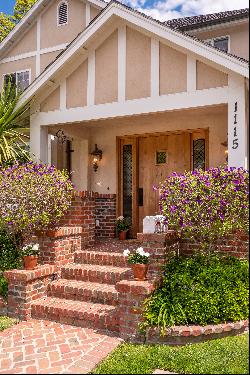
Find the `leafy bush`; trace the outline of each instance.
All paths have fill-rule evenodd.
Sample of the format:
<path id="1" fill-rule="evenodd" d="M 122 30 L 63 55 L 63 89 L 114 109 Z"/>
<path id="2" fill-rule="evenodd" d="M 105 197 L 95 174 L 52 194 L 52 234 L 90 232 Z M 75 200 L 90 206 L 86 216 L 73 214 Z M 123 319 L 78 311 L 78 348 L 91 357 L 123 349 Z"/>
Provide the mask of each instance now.
<path id="1" fill-rule="evenodd" d="M 14 242 L 12 238 L 9 237 L 5 231 L 1 230 L 0 231 L 0 295 L 4 297 L 6 297 L 8 288 L 7 280 L 4 278 L 3 273 L 6 269 L 7 270 L 18 268 L 22 265 L 21 264 L 20 254 L 17 247 L 18 243 L 18 237 L 15 242 Z"/>
<path id="2" fill-rule="evenodd" d="M 57 170 L 54 166 L 49 166 L 30 162 L 22 165 L 16 164 L 11 167 L 0 170 L 0 227 L 2 227 L 8 232 L 12 234 L 20 233 L 24 236 L 27 236 L 35 230 L 42 230 L 46 229 L 51 225 L 57 223 L 67 210 L 71 204 L 73 186 L 66 172 Z"/>
<path id="3" fill-rule="evenodd" d="M 210 260 L 204 255 L 197 255 L 189 258 L 174 258 L 165 266 L 163 282 L 161 286 L 145 301 L 145 307 L 144 316 L 146 320 L 144 326 L 158 326 L 163 328 L 176 325 L 197 324 L 201 325 L 246 319 L 248 316 L 248 296 L 249 292 L 248 285 L 248 277 L 249 265 L 247 261 L 240 260 L 234 257 L 225 257 L 221 258 L 217 255 L 211 255 Z"/>
<path id="4" fill-rule="evenodd" d="M 192 239 L 203 244 L 205 250 L 212 250 L 211 246 L 216 240 L 237 230 L 242 230 L 247 232 L 249 227 L 249 172 L 243 169 L 229 168 L 213 168 L 206 171 L 200 170 L 196 170 L 179 175 L 174 173 L 163 182 L 160 187 L 160 206 L 161 212 L 166 218 L 167 224 L 172 228 L 178 231 L 182 237 Z"/>

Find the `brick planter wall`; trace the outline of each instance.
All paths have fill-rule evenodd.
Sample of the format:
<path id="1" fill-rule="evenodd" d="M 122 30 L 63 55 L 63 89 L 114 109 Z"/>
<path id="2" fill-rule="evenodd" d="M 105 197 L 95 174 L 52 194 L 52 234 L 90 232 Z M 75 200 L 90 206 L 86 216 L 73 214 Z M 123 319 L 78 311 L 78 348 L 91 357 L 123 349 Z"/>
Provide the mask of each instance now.
<path id="1" fill-rule="evenodd" d="M 235 233 L 221 239 L 214 244 L 215 251 L 226 255 L 230 255 L 238 257 L 242 259 L 249 259 L 249 235 L 244 233 Z M 189 256 L 200 249 L 201 245 L 190 240 L 181 239 L 179 243 L 180 249 L 180 254 L 185 256 Z"/>
<path id="2" fill-rule="evenodd" d="M 116 235 L 116 229 L 115 225 L 116 217 L 116 194 L 96 194 L 95 199 L 95 224 L 96 222 L 95 231 L 95 236 L 99 238 L 99 237 L 106 238 L 114 238 Z"/>
<path id="3" fill-rule="evenodd" d="M 211 325 L 203 326 L 196 325 L 188 326 L 177 326 L 169 328 L 164 331 L 164 335 L 161 335 L 160 328 L 151 328 L 147 330 L 145 342 L 149 344 L 161 343 L 171 345 L 181 345 L 192 344 L 202 342 L 209 340 L 238 335 L 248 331 L 248 327 L 249 323 L 247 319 L 242 321 L 234 322 L 229 322 L 222 324 Z"/>
<path id="4" fill-rule="evenodd" d="M 60 266 L 73 262 L 74 258 L 74 253 L 83 249 L 88 246 L 93 245 L 95 236 L 95 219 L 94 215 L 95 207 L 95 194 L 86 192 L 76 192 L 72 201 L 72 204 L 69 210 L 56 227 L 44 232 L 39 232 L 32 239 L 39 242 L 40 246 L 39 264 L 52 264 Z"/>
<path id="5" fill-rule="evenodd" d="M 141 315 L 143 307 L 143 301 L 154 291 L 155 287 L 153 283 L 148 281 L 123 280 L 116 284 L 116 289 L 119 293 L 118 297 L 119 301 L 118 306 L 118 312 L 120 319 L 120 337 L 125 340 L 131 342 L 144 342 L 145 339 L 144 334 L 138 331 L 138 325 L 143 319 Z"/>
<path id="6" fill-rule="evenodd" d="M 163 233 L 157 234 L 159 233 L 152 234 L 138 233 L 137 238 L 140 242 L 145 251 L 150 253 L 149 261 L 148 278 L 150 280 L 156 280 L 160 276 L 162 271 L 162 267 L 166 262 L 167 259 L 173 255 L 178 251 L 178 244 L 176 234 L 174 231 L 168 231 L 167 233 Z"/>
<path id="7" fill-rule="evenodd" d="M 38 267 L 37 269 L 31 271 L 25 270 L 17 270 L 5 271 L 4 274 L 8 281 L 8 317 L 18 318 L 22 320 L 28 320 L 31 315 L 31 302 L 46 296 L 47 288 L 48 283 L 53 279 L 53 275 L 57 272 L 57 267 L 52 265 L 46 265 Z"/>

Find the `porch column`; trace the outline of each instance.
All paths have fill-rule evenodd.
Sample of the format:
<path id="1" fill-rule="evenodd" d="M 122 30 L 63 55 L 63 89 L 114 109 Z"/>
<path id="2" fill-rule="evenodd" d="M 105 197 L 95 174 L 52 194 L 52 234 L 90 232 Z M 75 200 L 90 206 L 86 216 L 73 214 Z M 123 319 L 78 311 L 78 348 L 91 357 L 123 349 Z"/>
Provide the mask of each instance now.
<path id="1" fill-rule="evenodd" d="M 248 162 L 247 147 L 248 143 L 247 134 L 246 102 L 245 91 L 245 78 L 235 74 L 231 74 L 229 77 L 229 90 L 228 113 L 228 167 L 242 167 L 247 169 Z"/>
<path id="2" fill-rule="evenodd" d="M 36 114 L 32 114 L 30 120 L 30 152 L 32 157 L 34 161 L 45 163 L 48 163 L 48 131 L 47 127 L 41 126 L 39 123 L 38 115 Z"/>

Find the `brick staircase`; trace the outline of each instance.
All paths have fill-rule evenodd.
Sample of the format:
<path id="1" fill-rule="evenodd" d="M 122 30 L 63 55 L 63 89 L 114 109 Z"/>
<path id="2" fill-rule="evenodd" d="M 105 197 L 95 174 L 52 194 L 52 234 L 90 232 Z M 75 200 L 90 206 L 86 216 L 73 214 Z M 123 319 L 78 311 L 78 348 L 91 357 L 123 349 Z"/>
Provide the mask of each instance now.
<path id="1" fill-rule="evenodd" d="M 73 325 L 117 332 L 119 331 L 119 315 L 117 310 L 118 300 L 118 294 L 114 286 L 118 281 L 131 279 L 131 269 L 127 266 L 126 259 L 122 253 L 123 247 L 115 248 L 104 251 L 100 244 L 100 248 L 96 247 L 83 251 L 75 253 L 74 263 L 69 264 L 61 268 L 61 278 L 50 282 L 47 287 L 47 296 L 41 299 L 34 301 L 31 305 L 31 312 L 32 318 L 39 319 L 44 319 Z"/>

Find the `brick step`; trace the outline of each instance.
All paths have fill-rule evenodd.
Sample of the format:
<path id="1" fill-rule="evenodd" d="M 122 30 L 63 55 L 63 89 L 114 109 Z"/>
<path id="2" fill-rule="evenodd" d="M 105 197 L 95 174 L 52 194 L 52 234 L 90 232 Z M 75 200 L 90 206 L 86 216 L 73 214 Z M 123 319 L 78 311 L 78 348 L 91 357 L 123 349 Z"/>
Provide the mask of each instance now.
<path id="1" fill-rule="evenodd" d="M 68 324 L 77 326 L 117 332 L 119 331 L 119 320 L 117 311 L 117 307 L 107 305 L 83 302 L 50 297 L 46 297 L 32 303 L 31 308 L 31 317 L 37 319 L 43 319 L 57 322 L 63 324 Z"/>
<path id="2" fill-rule="evenodd" d="M 100 283 L 107 284 L 115 284 L 120 281 L 128 279 L 131 277 L 131 269 L 124 267 L 119 267 L 107 266 L 80 264 L 73 263 L 68 265 L 61 268 L 61 275 L 62 279 L 68 279 L 84 281 Z"/>
<path id="3" fill-rule="evenodd" d="M 54 281 L 49 284 L 48 287 L 47 295 L 51 297 L 61 298 L 73 300 L 84 301 L 88 302 L 99 303 L 116 306 L 118 305 L 118 293 L 116 290 L 114 285 L 96 283 L 92 282 L 79 281 L 75 280 L 59 279 L 61 280 Z"/>
<path id="4" fill-rule="evenodd" d="M 86 264 L 108 265 L 122 267 L 126 267 L 128 266 L 126 257 L 121 253 L 114 252 L 112 253 L 108 252 L 94 251 L 89 250 L 91 251 L 86 251 L 76 252 L 75 255 L 75 263 Z"/>

